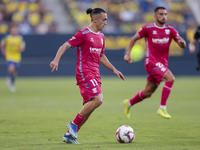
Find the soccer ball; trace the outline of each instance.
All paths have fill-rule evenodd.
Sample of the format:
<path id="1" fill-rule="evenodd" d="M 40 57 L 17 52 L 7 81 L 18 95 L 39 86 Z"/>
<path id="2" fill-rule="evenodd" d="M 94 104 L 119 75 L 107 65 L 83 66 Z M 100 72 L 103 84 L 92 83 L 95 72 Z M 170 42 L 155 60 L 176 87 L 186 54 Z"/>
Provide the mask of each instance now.
<path id="1" fill-rule="evenodd" d="M 124 126 L 121 126 L 117 129 L 116 134 L 116 139 L 119 141 L 117 142 L 124 143 L 130 143 L 134 140 L 135 136 L 134 130 L 129 126 L 126 125 L 122 125 Z"/>

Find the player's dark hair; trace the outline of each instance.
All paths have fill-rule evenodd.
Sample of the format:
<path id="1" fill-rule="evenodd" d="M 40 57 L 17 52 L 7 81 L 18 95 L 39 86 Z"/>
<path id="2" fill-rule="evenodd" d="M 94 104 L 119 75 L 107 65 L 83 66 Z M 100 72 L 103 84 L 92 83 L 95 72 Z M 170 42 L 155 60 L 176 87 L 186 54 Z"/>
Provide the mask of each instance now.
<path id="1" fill-rule="evenodd" d="M 165 9 L 166 11 L 166 8 L 161 6 L 157 7 L 156 7 L 154 11 L 154 13 L 158 11 L 160 9 Z"/>
<path id="2" fill-rule="evenodd" d="M 92 19 L 93 15 L 100 14 L 103 12 L 104 13 L 106 13 L 106 11 L 101 8 L 97 8 L 91 9 L 93 8 L 88 8 L 86 11 L 87 14 L 91 14 L 90 15 L 92 21 L 93 17 Z"/>

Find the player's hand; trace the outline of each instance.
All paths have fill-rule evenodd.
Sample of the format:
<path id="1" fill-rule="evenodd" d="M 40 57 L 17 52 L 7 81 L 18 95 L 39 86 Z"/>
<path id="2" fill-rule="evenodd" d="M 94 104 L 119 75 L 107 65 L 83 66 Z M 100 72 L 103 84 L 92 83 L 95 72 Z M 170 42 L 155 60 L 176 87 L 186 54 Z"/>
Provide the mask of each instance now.
<path id="1" fill-rule="evenodd" d="M 3 57 L 5 58 L 6 56 L 5 52 L 2 52 Z"/>
<path id="2" fill-rule="evenodd" d="M 185 48 L 186 46 L 186 42 L 185 44 L 184 38 L 183 40 L 180 36 L 178 39 L 177 37 L 177 42 L 178 44 L 181 48 Z"/>
<path id="3" fill-rule="evenodd" d="M 196 49 L 195 45 L 191 44 L 189 44 L 189 49 L 190 53 L 194 53 Z"/>
<path id="4" fill-rule="evenodd" d="M 132 60 L 130 55 L 126 54 L 124 57 L 124 60 L 128 63 L 132 63 Z"/>
<path id="5" fill-rule="evenodd" d="M 125 80 L 125 78 L 121 72 L 115 69 L 113 72 L 115 74 L 120 78 L 123 80 Z"/>
<path id="6" fill-rule="evenodd" d="M 58 69 L 58 62 L 54 60 L 50 63 L 50 66 L 52 69 L 51 73 L 52 72 L 55 70 L 57 71 Z"/>

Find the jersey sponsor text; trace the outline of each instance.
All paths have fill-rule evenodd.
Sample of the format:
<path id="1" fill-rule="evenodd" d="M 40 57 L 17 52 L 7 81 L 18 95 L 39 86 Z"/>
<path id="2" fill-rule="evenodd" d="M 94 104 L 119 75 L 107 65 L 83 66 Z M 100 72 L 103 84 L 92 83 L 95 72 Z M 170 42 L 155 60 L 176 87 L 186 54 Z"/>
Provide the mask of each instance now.
<path id="1" fill-rule="evenodd" d="M 90 47 L 90 53 L 101 53 L 102 49 L 103 48 L 94 48 Z"/>
<path id="2" fill-rule="evenodd" d="M 152 38 L 152 41 L 153 43 L 157 43 L 164 44 L 169 42 L 169 38 L 158 39 Z"/>

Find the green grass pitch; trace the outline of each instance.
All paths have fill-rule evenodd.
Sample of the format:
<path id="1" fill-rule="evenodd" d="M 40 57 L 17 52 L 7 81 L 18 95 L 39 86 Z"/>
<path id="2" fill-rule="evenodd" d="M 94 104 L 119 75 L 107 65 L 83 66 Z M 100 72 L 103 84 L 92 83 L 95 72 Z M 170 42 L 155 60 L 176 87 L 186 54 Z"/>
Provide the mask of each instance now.
<path id="1" fill-rule="evenodd" d="M 0 78 L 0 150 L 64 150 L 68 149 L 75 150 L 162 150 L 200 150 L 200 77 L 177 77 L 167 104 L 168 111 L 172 118 L 168 120 L 157 115 L 156 112 L 160 104 L 160 100 L 163 82 L 158 88 L 151 98 L 145 100 L 132 107 L 130 119 L 126 120 L 123 113 L 124 109 L 122 101 L 126 98 L 131 98 L 140 90 L 144 89 L 146 81 L 146 77 L 127 77 L 124 82 L 116 77 L 106 77 L 102 76 L 102 89 L 104 97 L 103 104 L 98 108 L 94 112 L 78 133 L 78 141 L 80 145 L 62 143 L 62 136 L 67 130 L 66 125 L 69 121 L 73 120 L 75 116 L 80 110 L 82 106 L 82 98 L 80 95 L 78 86 L 75 85 L 76 82 L 74 77 L 50 78 L 18 78 L 16 82 L 17 93 L 12 94 L 6 86 L 4 78 Z M 134 129 L 136 137 L 132 143 L 128 144 L 124 144 L 118 143 L 115 137 L 115 132 L 120 125 L 129 125 Z"/>

